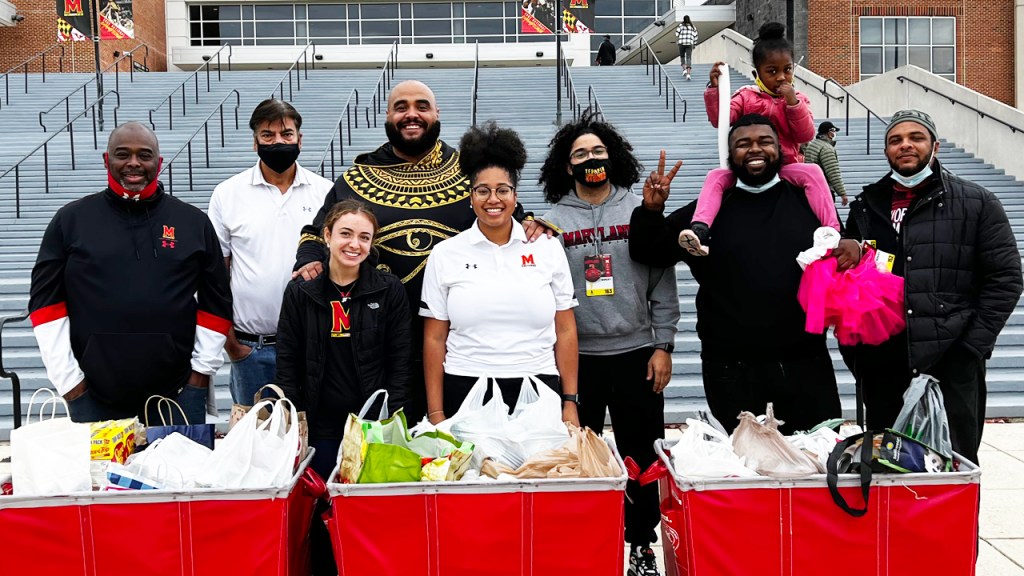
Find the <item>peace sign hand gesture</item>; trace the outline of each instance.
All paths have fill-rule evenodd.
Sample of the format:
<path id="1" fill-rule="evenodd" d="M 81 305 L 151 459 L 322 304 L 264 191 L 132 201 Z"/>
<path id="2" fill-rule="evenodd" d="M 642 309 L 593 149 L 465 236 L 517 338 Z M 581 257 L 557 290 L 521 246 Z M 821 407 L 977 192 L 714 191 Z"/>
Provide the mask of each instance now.
<path id="1" fill-rule="evenodd" d="M 660 153 L 658 168 L 656 172 L 652 172 L 645 181 L 643 189 L 643 203 L 646 208 L 653 211 L 660 212 L 664 210 L 665 204 L 670 192 L 670 185 L 682 165 L 682 161 L 677 161 L 668 174 L 665 174 L 666 156 L 664 148 Z"/>

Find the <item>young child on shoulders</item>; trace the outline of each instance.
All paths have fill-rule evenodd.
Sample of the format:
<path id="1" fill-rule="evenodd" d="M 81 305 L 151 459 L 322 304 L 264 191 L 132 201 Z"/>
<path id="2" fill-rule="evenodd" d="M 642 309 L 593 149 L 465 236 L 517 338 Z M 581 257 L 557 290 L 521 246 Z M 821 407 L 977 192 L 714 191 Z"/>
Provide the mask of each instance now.
<path id="1" fill-rule="evenodd" d="M 815 164 L 804 164 L 800 146 L 814 139 L 816 132 L 808 98 L 793 86 L 793 47 L 785 37 L 785 27 L 778 23 L 767 23 L 761 27 L 752 51 L 756 86 L 743 86 L 732 95 L 730 106 L 730 124 L 745 114 L 760 114 L 768 117 L 776 128 L 783 165 L 779 177 L 805 189 L 809 205 L 823 225 L 839 230 L 839 222 L 832 196 L 821 168 Z M 707 255 L 711 227 L 720 208 L 725 190 L 737 185 L 751 192 L 760 192 L 763 188 L 739 183 L 730 169 L 721 168 L 710 171 L 701 190 L 691 226 L 680 234 L 679 244 L 695 257 Z M 721 74 L 719 61 L 711 70 L 709 87 L 704 95 L 709 121 L 718 128 L 719 100 L 718 80 Z M 775 182 L 769 182 L 764 189 L 771 187 Z"/>

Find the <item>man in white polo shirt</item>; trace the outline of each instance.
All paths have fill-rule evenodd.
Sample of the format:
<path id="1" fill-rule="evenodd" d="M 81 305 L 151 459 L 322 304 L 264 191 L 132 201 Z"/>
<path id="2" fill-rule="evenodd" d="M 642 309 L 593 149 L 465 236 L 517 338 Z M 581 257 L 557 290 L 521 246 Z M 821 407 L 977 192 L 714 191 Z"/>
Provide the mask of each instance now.
<path id="1" fill-rule="evenodd" d="M 269 98 L 255 108 L 249 123 L 254 135 L 254 148 L 260 159 L 255 166 L 221 183 L 216 187 L 210 200 L 209 215 L 218 236 L 230 274 L 235 322 L 224 347 L 231 362 L 230 388 L 234 402 L 249 404 L 258 388 L 273 381 L 276 365 L 276 333 L 284 289 L 290 279 L 295 250 L 302 226 L 310 221 L 332 187 L 333 183 L 298 165 L 296 161 L 301 149 L 301 115 L 288 102 Z"/>

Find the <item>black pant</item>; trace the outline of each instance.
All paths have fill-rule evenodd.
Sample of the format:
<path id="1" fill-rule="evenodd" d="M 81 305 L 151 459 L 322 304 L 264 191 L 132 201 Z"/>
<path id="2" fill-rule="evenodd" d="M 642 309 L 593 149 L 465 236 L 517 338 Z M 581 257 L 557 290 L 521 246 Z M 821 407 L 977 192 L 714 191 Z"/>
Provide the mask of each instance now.
<path id="1" fill-rule="evenodd" d="M 310 533 L 310 551 L 312 572 L 313 576 L 336 576 L 338 573 L 329 533 L 321 515 L 327 511 L 328 505 L 320 499 L 316 504 L 311 522 Z M 336 464 L 341 440 L 325 439 L 310 439 L 309 445 L 316 451 L 309 466 L 326 481 L 330 483 L 330 474 Z"/>
<path id="2" fill-rule="evenodd" d="M 424 378 L 423 364 L 421 358 L 414 358 L 410 363 L 408 393 L 405 406 L 403 407 L 403 411 L 410 426 L 414 425 L 420 421 L 426 414 L 426 392 Z M 392 407 L 392 410 L 397 409 L 397 407 Z"/>
<path id="3" fill-rule="evenodd" d="M 825 353 L 802 359 L 778 361 L 749 361 L 702 353 L 702 373 L 706 398 L 712 413 L 730 433 L 736 428 L 740 412 L 747 411 L 757 415 L 765 413 L 767 403 L 773 403 L 775 417 L 784 422 L 780 429 L 783 434 L 809 429 L 825 420 L 843 416 L 831 358 Z"/>
<path id="4" fill-rule="evenodd" d="M 452 417 L 458 410 L 474 385 L 478 382 L 478 377 L 452 375 L 445 372 L 443 382 L 443 407 L 446 417 Z M 508 406 L 510 415 L 515 408 L 523 381 L 522 377 L 515 378 L 495 378 L 504 402 Z M 539 374 L 535 376 L 557 393 L 561 394 L 560 378 L 556 375 Z M 489 388 L 484 397 L 485 402 L 491 399 L 492 394 Z"/>
<path id="5" fill-rule="evenodd" d="M 984 360 L 976 356 L 963 346 L 955 344 L 946 352 L 938 363 L 923 372 L 938 380 L 948 420 L 953 450 L 972 462 L 977 463 L 984 423 L 987 388 L 985 378 L 986 369 Z M 909 362 L 905 331 L 879 346 L 874 347 L 862 346 L 855 349 L 853 357 L 855 371 L 863 387 L 867 426 L 874 431 L 892 427 L 903 406 L 903 396 L 913 376 L 908 370 Z"/>
<path id="6" fill-rule="evenodd" d="M 654 352 L 654 348 L 643 348 L 626 353 L 608 356 L 579 355 L 579 390 L 580 402 L 578 410 L 581 425 L 588 427 L 600 434 L 604 427 L 606 408 L 610 414 L 616 445 L 622 457 L 632 457 L 643 471 L 658 459 L 653 446 L 656 439 L 664 438 L 664 396 L 653 391 L 654 381 L 646 379 L 648 362 Z M 625 540 L 634 546 L 647 546 L 657 541 L 655 528 L 660 520 L 659 493 L 657 483 L 642 487 L 635 481 L 628 481 L 625 511 Z"/>

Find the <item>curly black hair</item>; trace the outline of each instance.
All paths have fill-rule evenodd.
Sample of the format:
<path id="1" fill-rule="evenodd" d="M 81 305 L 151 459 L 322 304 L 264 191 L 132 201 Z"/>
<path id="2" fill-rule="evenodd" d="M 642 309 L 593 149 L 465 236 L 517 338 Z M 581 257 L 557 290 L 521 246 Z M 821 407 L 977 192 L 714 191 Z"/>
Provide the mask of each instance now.
<path id="1" fill-rule="evenodd" d="M 465 132 L 460 141 L 459 148 L 459 163 L 461 171 L 473 182 L 481 170 L 493 167 L 501 168 L 507 171 L 512 181 L 512 186 L 518 186 L 521 172 L 526 163 L 527 157 L 525 146 L 517 132 L 507 128 L 501 128 L 493 121 L 489 121 L 481 127 L 474 126 Z"/>
<path id="2" fill-rule="evenodd" d="M 539 182 L 543 187 L 545 199 L 553 205 L 575 188 L 575 180 L 567 170 L 573 145 L 576 139 L 586 134 L 593 134 L 599 138 L 608 150 L 611 165 L 609 173 L 612 184 L 624 188 L 629 188 L 639 181 L 643 167 L 633 154 L 633 147 L 612 125 L 597 119 L 597 114 L 587 109 L 577 121 L 562 126 L 549 143 L 549 153 L 540 170 Z"/>
<path id="3" fill-rule="evenodd" d="M 785 25 L 775 22 L 768 22 L 760 27 L 758 33 L 758 37 L 755 41 L 752 50 L 752 58 L 755 69 L 760 67 L 768 57 L 771 54 L 778 51 L 788 52 L 792 58 L 794 50 L 793 46 L 785 36 L 786 30 Z"/>

